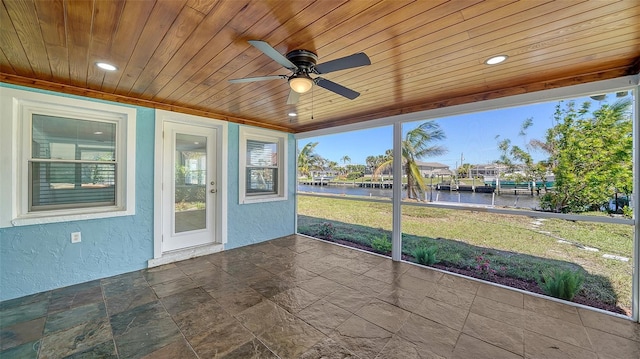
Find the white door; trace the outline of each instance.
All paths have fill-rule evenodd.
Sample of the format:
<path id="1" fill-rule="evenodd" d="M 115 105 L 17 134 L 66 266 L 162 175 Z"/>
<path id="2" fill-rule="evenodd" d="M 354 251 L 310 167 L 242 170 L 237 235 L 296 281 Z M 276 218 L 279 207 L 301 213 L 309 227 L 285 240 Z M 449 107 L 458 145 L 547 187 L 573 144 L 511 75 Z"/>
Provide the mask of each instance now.
<path id="1" fill-rule="evenodd" d="M 207 127 L 168 122 L 164 122 L 162 186 L 162 253 L 197 246 L 215 243 L 215 218 L 216 198 L 217 194 L 215 152 L 216 129 Z"/>

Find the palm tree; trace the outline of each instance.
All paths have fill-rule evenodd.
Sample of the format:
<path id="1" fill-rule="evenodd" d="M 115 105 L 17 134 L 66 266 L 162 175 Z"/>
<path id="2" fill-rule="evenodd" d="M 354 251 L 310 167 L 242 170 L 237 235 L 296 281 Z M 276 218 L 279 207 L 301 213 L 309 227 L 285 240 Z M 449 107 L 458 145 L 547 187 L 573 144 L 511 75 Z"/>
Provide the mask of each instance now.
<path id="1" fill-rule="evenodd" d="M 315 147 L 318 145 L 318 142 L 309 142 L 301 149 L 298 155 L 297 162 L 298 169 L 299 175 L 309 176 L 311 171 L 316 165 L 318 161 L 321 157 L 314 152 Z"/>
<path id="2" fill-rule="evenodd" d="M 343 156 L 340 160 L 344 164 L 348 163 L 347 162 L 351 163 L 351 158 L 347 155 Z"/>
<path id="3" fill-rule="evenodd" d="M 403 171 L 407 178 L 407 198 L 419 198 L 419 194 L 425 193 L 425 184 L 417 163 L 418 160 L 427 157 L 441 155 L 447 152 L 446 148 L 438 145 L 433 145 L 432 142 L 442 140 L 446 138 L 444 132 L 436 122 L 428 121 L 423 123 L 415 129 L 408 131 L 402 143 L 402 151 Z M 378 166 L 375 173 L 379 173 L 386 168 L 392 167 L 393 161 L 392 157 Z"/>

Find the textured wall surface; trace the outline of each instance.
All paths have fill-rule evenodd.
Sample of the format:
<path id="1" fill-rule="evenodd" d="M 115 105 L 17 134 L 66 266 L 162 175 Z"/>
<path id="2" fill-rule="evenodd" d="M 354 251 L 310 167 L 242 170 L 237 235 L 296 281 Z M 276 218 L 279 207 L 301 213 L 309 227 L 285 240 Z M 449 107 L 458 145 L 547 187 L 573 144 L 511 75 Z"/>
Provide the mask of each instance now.
<path id="1" fill-rule="evenodd" d="M 228 194 L 228 242 L 224 249 L 231 249 L 287 235 L 294 234 L 295 228 L 295 140 L 292 134 L 288 136 L 288 196 L 286 201 L 244 204 L 239 204 L 239 170 L 238 166 L 239 150 L 239 126 L 235 124 L 229 124 L 229 161 L 228 175 L 229 179 Z"/>
<path id="2" fill-rule="evenodd" d="M 137 111 L 136 170 L 136 215 L 132 216 L 5 228 L 0 228 L 0 301 L 141 269 L 147 267 L 147 261 L 153 257 L 153 175 L 155 114 L 153 109 L 134 107 Z M 295 207 L 295 139 L 289 134 L 288 201 L 283 201 L 238 205 L 238 159 L 239 125 L 229 123 L 228 194 L 228 241 L 225 247 L 229 249 L 263 241 L 294 233 Z M 82 242 L 75 244 L 70 243 L 70 233 L 78 231 L 82 232 Z M 50 94 L 56 94 L 12 85 L 0 84 L 2 86 Z M 64 96 L 92 101 L 96 100 L 58 94 Z"/>
<path id="3" fill-rule="evenodd" d="M 24 226 L 0 229 L 0 300 L 4 300 L 145 268 L 147 260 L 153 256 L 153 200 L 154 110 L 135 106 L 137 111 L 136 126 L 136 215 L 130 216 Z M 71 244 L 70 233 L 80 231 L 82 235 L 81 243 Z M 91 101 L 96 101 L 79 97 L 61 95 Z M 10 87 L 25 90 L 30 89 L 6 85 Z M 37 92 L 55 94 L 50 92 L 31 90 Z"/>

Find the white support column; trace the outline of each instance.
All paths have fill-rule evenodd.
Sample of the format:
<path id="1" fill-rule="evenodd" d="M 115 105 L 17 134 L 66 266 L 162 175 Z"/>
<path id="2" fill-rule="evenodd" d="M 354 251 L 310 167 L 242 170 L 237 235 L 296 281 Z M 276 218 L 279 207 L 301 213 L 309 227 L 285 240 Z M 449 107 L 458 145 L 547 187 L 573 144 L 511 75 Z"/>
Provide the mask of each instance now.
<path id="1" fill-rule="evenodd" d="M 402 123 L 396 121 L 393 125 L 393 191 L 392 189 L 393 196 L 392 200 L 393 206 L 392 216 L 393 220 L 392 235 L 392 261 L 400 261 L 402 257 L 402 240 L 401 217 L 402 174 Z"/>
<path id="2" fill-rule="evenodd" d="M 640 224 L 638 211 L 640 210 L 640 164 L 639 166 L 640 157 L 640 86 L 636 86 L 633 92 L 634 97 L 633 112 L 633 193 L 631 198 L 633 207 L 634 229 L 633 264 L 632 287 L 632 319 L 637 322 L 640 321 Z"/>

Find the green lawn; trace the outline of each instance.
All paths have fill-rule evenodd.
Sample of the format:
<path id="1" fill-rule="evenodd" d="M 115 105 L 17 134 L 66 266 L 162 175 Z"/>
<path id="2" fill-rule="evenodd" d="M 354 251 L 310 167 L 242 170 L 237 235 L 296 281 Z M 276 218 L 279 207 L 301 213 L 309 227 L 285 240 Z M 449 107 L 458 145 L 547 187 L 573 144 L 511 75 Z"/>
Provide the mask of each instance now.
<path id="1" fill-rule="evenodd" d="M 437 245 L 439 249 L 437 256 L 442 262 L 462 267 L 475 268 L 478 255 L 490 261 L 491 266 L 498 274 L 528 280 L 537 280 L 542 272 L 554 267 L 562 267 L 583 272 L 585 276 L 583 292 L 586 296 L 627 309 L 631 307 L 632 263 L 603 258 L 604 253 L 631 258 L 633 243 L 633 226 L 596 223 L 577 222 L 554 219 L 543 220 L 537 227 L 532 223 L 536 220 L 528 217 L 410 206 L 404 206 L 402 219 L 403 237 L 403 252 L 409 254 L 419 245 Z M 369 245 L 374 238 L 390 237 L 392 212 L 391 204 L 304 196 L 298 196 L 298 229 L 300 233 L 318 236 L 329 222 L 334 229 L 333 238 Z M 558 238 L 587 247 L 599 248 L 598 252 L 582 249 L 573 244 L 559 243 Z M 541 231 L 551 232 L 544 235 Z"/>

